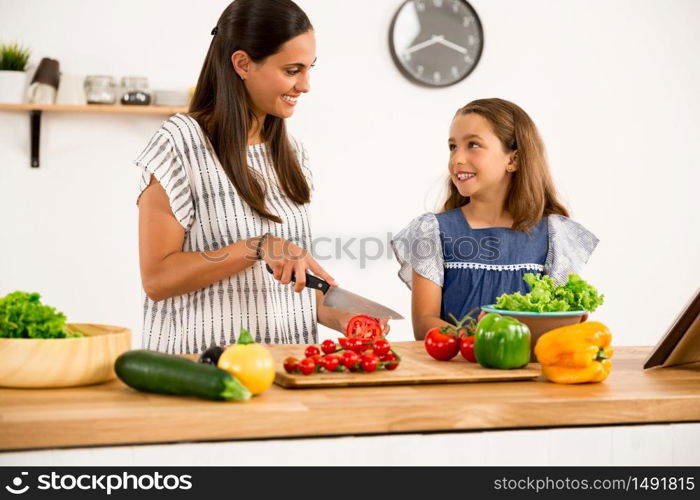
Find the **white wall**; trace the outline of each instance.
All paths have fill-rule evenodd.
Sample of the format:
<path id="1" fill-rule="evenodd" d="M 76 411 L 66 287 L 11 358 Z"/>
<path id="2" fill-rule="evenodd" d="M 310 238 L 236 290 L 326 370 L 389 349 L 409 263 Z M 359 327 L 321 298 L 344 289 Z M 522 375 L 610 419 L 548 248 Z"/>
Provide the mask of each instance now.
<path id="1" fill-rule="evenodd" d="M 475 73 L 455 86 L 438 90 L 416 87 L 404 79 L 393 66 L 387 46 L 388 25 L 401 0 L 298 0 L 316 27 L 319 52 L 310 94 L 303 97 L 289 126 L 311 151 L 316 180 L 313 219 L 315 236 L 386 238 L 386 232 L 396 232 L 415 216 L 436 206 L 445 169 L 447 127 L 456 108 L 475 98 L 499 96 L 520 104 L 536 121 L 547 145 L 554 177 L 574 216 L 602 240 L 583 275 L 606 294 L 606 304 L 593 316 L 612 327 L 617 345 L 653 345 L 700 282 L 700 222 L 694 194 L 700 181 L 696 142 L 700 134 L 700 66 L 699 2 L 691 0 L 567 0 L 472 0 L 485 29 L 485 50 Z M 4 228 L 0 250 L 0 295 L 16 289 L 41 291 L 46 302 L 65 310 L 70 320 L 127 325 L 140 335 L 140 285 L 137 252 L 136 168 L 130 164 L 163 118 L 46 113 L 42 123 L 41 168 L 30 170 L 28 114 L 0 112 L 0 206 Z M 0 0 L 0 40 L 18 40 L 32 47 L 34 64 L 46 55 L 60 60 L 62 72 L 83 74 L 146 75 L 154 88 L 184 88 L 194 85 L 210 39 L 209 33 L 228 1 L 62 0 Z M 410 318 L 410 293 L 396 277 L 397 263 L 387 258 L 371 262 L 362 271 L 358 261 L 346 259 L 323 262 L 343 286 L 386 303 Z M 393 323 L 393 339 L 411 340 L 410 320 Z"/>

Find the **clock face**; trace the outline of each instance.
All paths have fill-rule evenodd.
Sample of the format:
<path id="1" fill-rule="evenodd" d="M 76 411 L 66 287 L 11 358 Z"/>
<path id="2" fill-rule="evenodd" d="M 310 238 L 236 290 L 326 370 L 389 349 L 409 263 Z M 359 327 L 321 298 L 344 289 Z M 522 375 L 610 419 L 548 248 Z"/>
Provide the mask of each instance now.
<path id="1" fill-rule="evenodd" d="M 480 20 L 471 5 L 464 0 L 407 0 L 401 6 L 394 17 L 389 34 L 392 57 L 402 73 L 413 82 L 430 87 L 444 87 L 457 83 L 469 75 L 478 63 L 483 47 L 483 32 Z"/>

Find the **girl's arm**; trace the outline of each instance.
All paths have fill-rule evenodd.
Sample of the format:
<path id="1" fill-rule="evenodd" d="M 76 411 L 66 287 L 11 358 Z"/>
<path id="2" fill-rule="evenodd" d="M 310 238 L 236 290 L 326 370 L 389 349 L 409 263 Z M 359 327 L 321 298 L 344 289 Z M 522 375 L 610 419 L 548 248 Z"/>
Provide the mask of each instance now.
<path id="1" fill-rule="evenodd" d="M 450 324 L 440 318 L 440 313 L 442 297 L 442 288 L 437 284 L 413 271 L 412 274 L 412 320 L 415 340 L 424 340 L 426 334 L 431 328 L 443 326 L 449 326 Z"/>
<path id="2" fill-rule="evenodd" d="M 237 242 L 215 251 L 203 252 L 182 252 L 185 231 L 173 214 L 165 191 L 155 178 L 151 177 L 149 185 L 142 193 L 139 199 L 139 245 L 140 267 L 143 286 L 146 293 L 151 299 L 156 301 L 198 290 L 250 267 L 257 262 L 256 249 L 260 236 Z M 263 256 L 274 272 L 275 278 L 284 284 L 288 284 L 293 270 L 297 276 L 304 276 L 307 268 L 334 284 L 334 280 L 313 260 L 307 252 L 292 243 L 269 235 L 263 243 Z M 294 286 L 295 292 L 304 289 L 304 280 L 299 280 Z"/>

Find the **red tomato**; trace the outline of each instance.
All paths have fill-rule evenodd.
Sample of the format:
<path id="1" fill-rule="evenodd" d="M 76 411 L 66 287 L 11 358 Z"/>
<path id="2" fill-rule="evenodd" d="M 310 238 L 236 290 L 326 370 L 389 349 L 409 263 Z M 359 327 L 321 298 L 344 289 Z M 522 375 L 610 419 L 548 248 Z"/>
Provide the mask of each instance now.
<path id="1" fill-rule="evenodd" d="M 389 353 L 391 348 L 390 344 L 387 340 L 383 339 L 375 340 L 372 347 L 374 353 L 379 356 L 383 356 Z"/>
<path id="2" fill-rule="evenodd" d="M 353 337 L 348 339 L 346 348 L 357 353 L 361 353 L 365 350 L 365 346 L 362 339 Z"/>
<path id="3" fill-rule="evenodd" d="M 472 362 L 476 362 L 476 358 L 474 352 L 474 335 L 465 335 L 467 336 L 462 336 L 461 341 L 460 351 L 463 357 L 468 361 Z"/>
<path id="4" fill-rule="evenodd" d="M 330 354 L 335 352 L 336 350 L 336 343 L 330 339 L 326 339 L 321 345 L 321 350 L 326 354 Z"/>
<path id="5" fill-rule="evenodd" d="M 302 374 L 307 375 L 312 374 L 315 370 L 316 364 L 313 359 L 307 357 L 300 362 L 299 367 Z"/>
<path id="6" fill-rule="evenodd" d="M 343 365 L 347 368 L 351 370 L 355 370 L 355 365 L 359 362 L 360 356 L 356 352 L 352 351 L 345 351 L 342 356 L 342 360 L 341 361 Z"/>
<path id="7" fill-rule="evenodd" d="M 346 337 L 358 337 L 364 340 L 375 340 L 383 337 L 381 327 L 378 319 L 364 315 L 356 315 L 349 320 L 346 326 Z"/>
<path id="8" fill-rule="evenodd" d="M 348 340 L 350 340 L 346 337 L 342 337 L 338 339 L 338 342 L 343 349 L 346 349 L 348 346 Z"/>
<path id="9" fill-rule="evenodd" d="M 436 327 L 429 330 L 425 338 L 425 348 L 429 355 L 438 360 L 447 361 L 453 358 L 460 350 L 461 339 L 457 335 L 454 329 L 450 327 Z"/>
<path id="10" fill-rule="evenodd" d="M 386 363 L 383 367 L 387 370 L 395 370 L 398 366 L 399 364 L 397 356 L 392 351 L 381 358 L 381 361 Z M 390 362 L 395 361 L 395 364 Z"/>
<path id="11" fill-rule="evenodd" d="M 308 357 L 312 357 L 312 356 L 320 354 L 320 350 L 316 346 L 312 345 L 308 346 L 305 350 L 305 356 Z"/>
<path id="12" fill-rule="evenodd" d="M 361 357 L 360 365 L 363 371 L 368 372 L 373 372 L 378 368 L 379 359 L 376 355 L 372 354 L 366 354 Z"/>
<path id="13" fill-rule="evenodd" d="M 317 354 L 310 357 L 310 359 L 312 359 L 316 365 L 319 365 L 322 358 L 323 357 L 319 354 Z"/>
<path id="14" fill-rule="evenodd" d="M 284 368 L 287 373 L 292 373 L 299 368 L 299 361 L 297 358 L 293 357 L 289 357 L 285 359 L 284 364 Z"/>
<path id="15" fill-rule="evenodd" d="M 321 358 L 320 364 L 327 372 L 332 372 L 336 370 L 340 363 L 340 357 L 334 354 L 329 354 Z"/>

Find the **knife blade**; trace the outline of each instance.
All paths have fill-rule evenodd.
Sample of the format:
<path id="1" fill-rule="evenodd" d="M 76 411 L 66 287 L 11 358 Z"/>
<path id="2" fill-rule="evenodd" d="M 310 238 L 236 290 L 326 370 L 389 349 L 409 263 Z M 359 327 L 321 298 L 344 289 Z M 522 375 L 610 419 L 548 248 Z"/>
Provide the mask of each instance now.
<path id="1" fill-rule="evenodd" d="M 404 317 L 397 312 L 383 305 L 339 287 L 331 287 L 329 283 L 319 277 L 306 273 L 306 287 L 311 289 L 320 290 L 324 295 L 324 300 L 323 304 L 329 307 L 343 310 L 359 314 L 363 314 L 377 318 L 404 319 Z M 266 268 L 268 272 L 273 273 L 272 269 L 266 263 Z M 291 279 L 295 283 L 295 276 L 293 272 Z"/>

